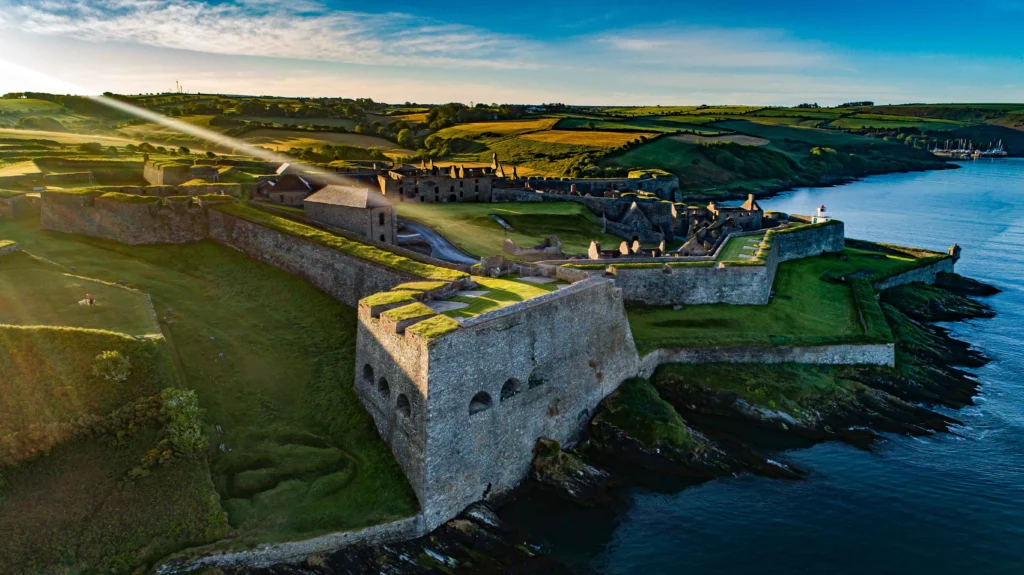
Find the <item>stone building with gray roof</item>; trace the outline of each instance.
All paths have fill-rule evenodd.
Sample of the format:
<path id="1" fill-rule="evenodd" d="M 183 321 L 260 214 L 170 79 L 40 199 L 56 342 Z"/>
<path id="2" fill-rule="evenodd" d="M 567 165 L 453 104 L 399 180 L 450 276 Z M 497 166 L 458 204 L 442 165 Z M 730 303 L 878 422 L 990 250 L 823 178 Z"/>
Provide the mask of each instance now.
<path id="1" fill-rule="evenodd" d="M 331 184 L 307 197 L 303 202 L 305 216 L 310 220 L 357 234 L 386 244 L 396 244 L 397 217 L 395 208 L 380 192 L 368 186 Z"/>

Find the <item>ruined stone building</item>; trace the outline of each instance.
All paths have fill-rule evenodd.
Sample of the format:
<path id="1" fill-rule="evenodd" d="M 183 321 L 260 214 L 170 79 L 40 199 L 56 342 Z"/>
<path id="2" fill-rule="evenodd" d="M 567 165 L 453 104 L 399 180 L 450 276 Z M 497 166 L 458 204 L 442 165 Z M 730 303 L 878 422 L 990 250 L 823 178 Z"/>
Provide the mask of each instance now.
<path id="1" fill-rule="evenodd" d="M 504 171 L 496 161 L 493 167 L 468 167 L 452 165 L 446 168 L 440 168 L 431 164 L 412 171 L 390 169 L 378 176 L 379 188 L 384 195 L 399 202 L 408 201 L 426 203 L 491 202 L 495 181 L 504 178 Z"/>
<path id="2" fill-rule="evenodd" d="M 280 176 L 261 179 L 257 184 L 256 197 L 284 205 L 295 206 L 303 206 L 303 200 L 313 192 L 315 186 L 306 178 L 294 173 L 290 173 Z"/>
<path id="3" fill-rule="evenodd" d="M 397 216 L 394 206 L 377 191 L 367 186 L 329 185 L 304 199 L 303 204 L 305 216 L 311 220 L 360 235 L 386 244 L 396 244 Z"/>

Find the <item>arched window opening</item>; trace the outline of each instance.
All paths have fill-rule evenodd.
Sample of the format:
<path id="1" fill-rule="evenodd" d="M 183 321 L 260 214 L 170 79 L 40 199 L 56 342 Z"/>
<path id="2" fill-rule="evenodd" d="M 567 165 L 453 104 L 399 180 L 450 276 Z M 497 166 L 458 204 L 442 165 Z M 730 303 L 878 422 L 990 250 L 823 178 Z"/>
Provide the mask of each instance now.
<path id="1" fill-rule="evenodd" d="M 528 388 L 531 389 L 538 387 L 546 383 L 546 380 L 540 375 L 533 372 L 528 379 Z"/>
<path id="2" fill-rule="evenodd" d="M 390 387 L 385 377 L 381 377 L 378 382 L 377 389 L 380 394 L 385 397 L 390 397 Z"/>
<path id="3" fill-rule="evenodd" d="M 492 398 L 485 392 L 478 392 L 472 399 L 469 406 L 469 414 L 473 415 L 489 409 L 492 407 Z"/>
<path id="4" fill-rule="evenodd" d="M 396 409 L 399 413 L 405 417 L 411 417 L 411 406 L 408 397 L 404 394 L 399 394 L 396 401 Z"/>
<path id="5" fill-rule="evenodd" d="M 504 402 L 519 393 L 522 389 L 522 383 L 513 377 L 505 382 L 501 390 L 500 401 Z"/>
<path id="6" fill-rule="evenodd" d="M 369 364 L 365 364 L 363 370 L 363 376 L 364 380 L 368 382 L 372 382 L 374 375 L 374 370 Z"/>
<path id="7" fill-rule="evenodd" d="M 385 235 L 382 234 L 380 237 L 380 242 L 385 243 L 386 243 L 386 239 Z"/>

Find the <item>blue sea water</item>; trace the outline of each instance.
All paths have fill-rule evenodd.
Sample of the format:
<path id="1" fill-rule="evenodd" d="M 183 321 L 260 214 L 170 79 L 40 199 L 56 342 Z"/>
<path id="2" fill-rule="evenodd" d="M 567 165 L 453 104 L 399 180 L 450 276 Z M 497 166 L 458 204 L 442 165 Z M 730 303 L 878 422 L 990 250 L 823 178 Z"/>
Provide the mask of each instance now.
<path id="1" fill-rule="evenodd" d="M 998 314 L 996 318 L 950 324 L 953 335 L 982 349 L 994 361 L 974 371 L 982 386 L 975 405 L 959 410 L 941 410 L 964 423 L 952 433 L 923 438 L 888 436 L 872 453 L 833 443 L 779 454 L 813 473 L 806 481 L 780 481 L 744 475 L 677 490 L 629 489 L 624 509 L 595 511 L 576 509 L 535 492 L 505 508 L 501 514 L 543 542 L 548 553 L 586 573 L 747 573 L 770 574 L 811 573 L 951 573 L 1024 574 L 1024 158 L 967 162 L 958 170 L 876 176 L 840 187 L 800 189 L 760 203 L 766 209 L 809 215 L 820 203 L 845 224 L 848 237 L 944 250 L 955 241 L 965 250 L 957 272 L 998 286 L 1004 293 L 986 299 Z"/>

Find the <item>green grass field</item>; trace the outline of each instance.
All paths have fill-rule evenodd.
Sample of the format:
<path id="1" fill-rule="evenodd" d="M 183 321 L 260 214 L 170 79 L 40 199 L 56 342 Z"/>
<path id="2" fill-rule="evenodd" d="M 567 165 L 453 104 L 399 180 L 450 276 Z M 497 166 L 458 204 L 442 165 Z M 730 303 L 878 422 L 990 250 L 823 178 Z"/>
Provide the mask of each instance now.
<path id="1" fill-rule="evenodd" d="M 335 530 L 352 529 L 414 514 L 418 504 L 405 478 L 353 391 L 355 311 L 285 272 L 255 262 L 230 249 L 209 243 L 169 246 L 127 246 L 99 240 L 39 231 L 35 222 L 0 222 L 0 237 L 17 240 L 25 250 L 64 266 L 76 266 L 78 274 L 113 283 L 123 279 L 128 286 L 150 294 L 177 357 L 185 385 L 196 390 L 208 424 L 221 426 L 224 433 L 211 436 L 213 445 L 225 444 L 226 454 L 217 451 L 212 463 L 212 480 L 241 542 L 250 543 L 298 538 Z"/>
<path id="2" fill-rule="evenodd" d="M 608 234 L 601 234 L 596 215 L 581 205 L 565 202 L 540 202 L 534 203 L 471 204 L 428 204 L 398 203 L 398 216 L 420 222 L 436 230 L 466 253 L 480 257 L 502 253 L 505 238 L 509 238 L 522 247 L 532 247 L 551 235 L 557 235 L 563 243 L 563 252 L 567 254 L 582 254 L 587 252 L 591 241 L 598 240 L 604 245 L 618 245 L 622 239 Z M 499 216 L 516 230 L 508 231 L 491 218 L 492 214 Z"/>
<path id="3" fill-rule="evenodd" d="M 110 330 L 131 335 L 151 335 L 161 333 L 148 298 L 141 292 L 79 276 L 22 252 L 17 252 L 0 258 L 0 324 L 31 326 L 40 325 L 75 327 Z M 87 294 L 94 297 L 94 305 L 81 305 Z"/>
<path id="4" fill-rule="evenodd" d="M 686 306 L 679 310 L 668 308 L 632 308 L 628 310 L 630 325 L 639 350 L 643 355 L 659 348 L 674 348 L 731 345 L 810 345 L 858 341 L 864 334 L 858 319 L 852 291 L 848 285 L 822 281 L 820 277 L 826 272 L 842 274 L 868 270 L 872 272 L 889 272 L 912 266 L 914 259 L 849 248 L 843 252 L 781 263 L 774 284 L 775 296 L 767 306 L 740 306 L 724 304 Z"/>
<path id="5" fill-rule="evenodd" d="M 61 106 L 55 103 L 43 100 L 27 99 L 0 99 L 0 112 L 11 114 L 20 114 L 40 112 L 47 112 L 54 113 L 60 111 Z"/>

